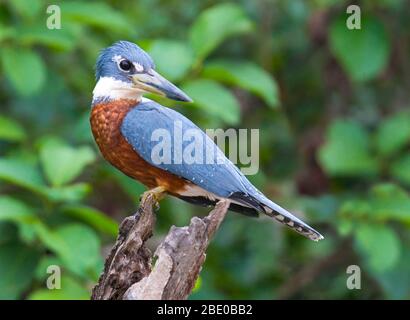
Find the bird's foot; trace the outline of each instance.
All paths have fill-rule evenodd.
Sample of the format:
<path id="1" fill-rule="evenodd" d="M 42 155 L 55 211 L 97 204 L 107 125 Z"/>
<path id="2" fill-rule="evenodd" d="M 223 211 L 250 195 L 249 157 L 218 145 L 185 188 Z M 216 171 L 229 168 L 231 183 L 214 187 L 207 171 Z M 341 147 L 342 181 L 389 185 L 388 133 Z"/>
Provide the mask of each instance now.
<path id="1" fill-rule="evenodd" d="M 142 203 L 146 201 L 147 201 L 148 198 L 151 197 L 154 199 L 155 208 L 156 212 L 160 208 L 159 201 L 163 199 L 166 193 L 166 189 L 164 187 L 160 186 L 157 187 L 152 189 L 151 189 L 143 193 L 140 199 L 141 204 Z"/>

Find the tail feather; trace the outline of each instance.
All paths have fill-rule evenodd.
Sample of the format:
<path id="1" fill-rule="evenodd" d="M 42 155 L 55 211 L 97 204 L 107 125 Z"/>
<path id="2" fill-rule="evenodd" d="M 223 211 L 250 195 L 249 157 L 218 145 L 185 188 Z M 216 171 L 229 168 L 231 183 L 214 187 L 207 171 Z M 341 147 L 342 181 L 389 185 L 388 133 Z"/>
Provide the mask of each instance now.
<path id="1" fill-rule="evenodd" d="M 279 222 L 289 227 L 298 233 L 314 241 L 319 241 L 325 238 L 317 231 L 289 212 L 285 209 L 273 202 L 267 198 L 262 194 L 262 193 L 258 192 L 253 195 L 235 194 L 235 200 L 239 201 L 252 207 L 259 211 L 260 211 L 273 218 Z"/>
<path id="2" fill-rule="evenodd" d="M 286 210 L 272 202 L 269 206 L 265 205 L 264 210 L 267 215 L 274 218 L 281 223 L 286 225 L 300 234 L 314 241 L 319 241 L 325 238 L 317 231 L 293 215 Z"/>

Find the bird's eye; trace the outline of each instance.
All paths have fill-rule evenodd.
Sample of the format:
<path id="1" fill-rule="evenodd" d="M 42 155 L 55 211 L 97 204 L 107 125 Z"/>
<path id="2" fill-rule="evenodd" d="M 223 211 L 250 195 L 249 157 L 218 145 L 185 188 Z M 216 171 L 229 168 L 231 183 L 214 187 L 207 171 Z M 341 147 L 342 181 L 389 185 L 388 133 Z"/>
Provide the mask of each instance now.
<path id="1" fill-rule="evenodd" d="M 132 66 L 132 63 L 128 60 L 122 60 L 121 62 L 120 60 L 119 66 L 123 71 L 127 71 L 131 70 Z"/>

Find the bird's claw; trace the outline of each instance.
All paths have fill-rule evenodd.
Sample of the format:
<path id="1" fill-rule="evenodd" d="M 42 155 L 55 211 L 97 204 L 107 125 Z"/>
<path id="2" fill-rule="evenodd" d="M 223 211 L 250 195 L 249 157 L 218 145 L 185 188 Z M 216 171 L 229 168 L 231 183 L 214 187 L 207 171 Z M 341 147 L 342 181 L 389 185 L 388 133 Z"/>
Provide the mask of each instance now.
<path id="1" fill-rule="evenodd" d="M 159 201 L 164 197 L 166 189 L 162 187 L 156 187 L 156 188 L 149 190 L 143 193 L 140 198 L 140 202 L 142 203 L 147 201 L 149 197 L 152 197 L 154 201 L 154 210 L 157 211 L 159 210 L 160 206 Z"/>

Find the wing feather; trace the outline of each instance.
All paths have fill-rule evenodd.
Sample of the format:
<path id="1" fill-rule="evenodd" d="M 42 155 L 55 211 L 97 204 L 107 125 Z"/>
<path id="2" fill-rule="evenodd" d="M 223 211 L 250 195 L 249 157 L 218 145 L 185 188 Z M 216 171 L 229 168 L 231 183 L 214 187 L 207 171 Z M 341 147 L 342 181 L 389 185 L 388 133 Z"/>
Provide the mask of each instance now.
<path id="1" fill-rule="evenodd" d="M 152 165 L 172 173 L 187 180 L 209 192 L 221 198 L 230 198 L 236 202 L 236 206 L 242 205 L 267 214 L 281 223 L 285 224 L 304 236 L 316 241 L 323 238 L 318 232 L 290 213 L 264 196 L 260 191 L 256 189 L 240 171 L 224 154 L 208 136 L 192 122 L 178 112 L 160 105 L 150 100 L 141 102 L 126 115 L 121 126 L 121 132 L 125 138 L 142 158 Z M 157 132 L 168 133 L 168 142 L 163 147 L 169 147 L 171 157 L 168 162 L 159 162 L 153 152 L 160 142 L 155 137 Z M 181 152 L 194 145 L 192 151 L 201 153 L 202 161 L 188 162 Z M 182 141 L 182 146 L 176 145 Z M 187 135 L 190 139 L 185 139 Z M 173 137 L 177 137 L 176 142 Z"/>

